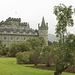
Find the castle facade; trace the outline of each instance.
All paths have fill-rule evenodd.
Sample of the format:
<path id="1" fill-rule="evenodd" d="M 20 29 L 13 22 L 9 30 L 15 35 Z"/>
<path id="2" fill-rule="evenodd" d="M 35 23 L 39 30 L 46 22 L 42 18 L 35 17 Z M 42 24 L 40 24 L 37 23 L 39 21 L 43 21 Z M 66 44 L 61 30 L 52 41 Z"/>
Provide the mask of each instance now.
<path id="1" fill-rule="evenodd" d="M 21 20 L 21 18 L 14 18 L 8 17 L 10 18 L 6 19 L 6 21 L 1 21 L 0 24 L 0 40 L 1 40 L 3 45 L 7 47 L 11 45 L 10 44 L 14 43 L 23 42 L 30 38 L 39 37 L 40 36 L 44 37 L 44 38 L 46 42 L 47 45 L 48 43 L 48 23 L 45 24 L 45 21 L 43 16 L 41 24 L 42 25 L 38 24 L 38 30 L 33 30 L 35 29 L 30 28 L 29 23 L 25 22 L 22 23 Z"/>

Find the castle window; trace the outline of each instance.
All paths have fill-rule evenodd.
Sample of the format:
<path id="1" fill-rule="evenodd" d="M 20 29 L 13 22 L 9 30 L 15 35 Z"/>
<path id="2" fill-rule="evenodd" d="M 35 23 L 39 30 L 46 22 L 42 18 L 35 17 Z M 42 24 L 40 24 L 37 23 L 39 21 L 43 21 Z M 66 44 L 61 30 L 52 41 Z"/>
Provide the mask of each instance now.
<path id="1" fill-rule="evenodd" d="M 6 37 L 3 38 L 6 39 Z"/>
<path id="2" fill-rule="evenodd" d="M 6 31 L 3 32 L 6 34 Z"/>
<path id="3" fill-rule="evenodd" d="M 23 32 L 24 34 L 26 33 L 24 32 Z"/>
<path id="4" fill-rule="evenodd" d="M 16 33 L 19 34 L 19 32 Z"/>
<path id="5" fill-rule="evenodd" d="M 13 37 L 11 37 L 11 40 L 13 40 Z"/>
<path id="6" fill-rule="evenodd" d="M 30 34 L 31 36 L 31 31 Z"/>
<path id="7" fill-rule="evenodd" d="M 25 36 L 24 39 L 25 41 Z"/>
<path id="8" fill-rule="evenodd" d="M 37 33 L 34 34 L 37 35 Z"/>
<path id="9" fill-rule="evenodd" d="M 42 32 L 41 33 L 42 35 Z"/>
<path id="10" fill-rule="evenodd" d="M 21 28 L 24 29 L 24 27 Z"/>
<path id="11" fill-rule="evenodd" d="M 11 33 L 12 34 L 13 34 L 12 30 Z"/>
<path id="12" fill-rule="evenodd" d="M 3 46 L 6 47 L 6 45 Z"/>
<path id="13" fill-rule="evenodd" d="M 19 37 L 17 37 L 17 40 L 19 40 Z"/>

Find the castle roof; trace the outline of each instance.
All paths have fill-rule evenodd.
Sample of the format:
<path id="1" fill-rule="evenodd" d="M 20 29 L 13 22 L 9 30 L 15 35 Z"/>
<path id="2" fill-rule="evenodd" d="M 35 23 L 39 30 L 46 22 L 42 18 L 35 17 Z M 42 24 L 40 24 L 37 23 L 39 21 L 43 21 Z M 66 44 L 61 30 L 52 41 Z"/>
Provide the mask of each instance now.
<path id="1" fill-rule="evenodd" d="M 14 28 L 10 28 L 0 27 L 0 32 L 6 31 L 7 32 L 11 32 L 11 31 L 15 33 L 17 32 L 24 33 L 22 32 L 29 33 L 36 33 L 36 31 L 35 30 L 30 28 L 31 29 L 22 29 Z"/>
<path id="2" fill-rule="evenodd" d="M 14 18 L 8 17 L 10 18 L 6 19 L 6 22 L 11 21 L 19 21 L 20 23 L 21 19 L 22 18 Z"/>
<path id="3" fill-rule="evenodd" d="M 21 19 L 20 18 L 11 18 L 10 16 L 8 19 L 6 19 L 6 21 L 2 21 L 0 22 L 0 32 L 4 32 L 5 30 L 6 32 L 11 32 L 12 31 L 13 33 L 16 33 L 16 32 L 23 33 L 24 31 L 25 33 L 33 33 L 34 34 L 39 32 L 33 29 L 32 29 L 29 27 L 29 24 L 27 22 L 21 22 Z M 14 21 L 14 22 L 10 22 L 10 21 Z M 18 23 L 16 23 L 16 20 Z M 10 25 L 8 26 L 8 25 Z M 15 22 L 15 23 L 14 23 Z M 13 23 L 13 24 L 12 23 Z M 18 24 L 18 25 L 17 25 Z"/>
<path id="4" fill-rule="evenodd" d="M 41 26 L 44 27 L 45 26 L 45 22 L 44 17 L 42 19 Z"/>

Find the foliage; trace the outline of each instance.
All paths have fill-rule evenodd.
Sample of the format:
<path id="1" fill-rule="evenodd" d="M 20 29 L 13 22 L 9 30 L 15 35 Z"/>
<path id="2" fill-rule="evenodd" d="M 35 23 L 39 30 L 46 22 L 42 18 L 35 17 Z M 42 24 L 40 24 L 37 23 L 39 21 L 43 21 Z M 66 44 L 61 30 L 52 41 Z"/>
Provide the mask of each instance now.
<path id="1" fill-rule="evenodd" d="M 13 58 L 18 52 L 30 51 L 31 49 L 31 47 L 29 43 L 27 42 L 24 42 L 20 43 L 14 43 L 9 46 L 9 56 L 10 54 Z"/>
<path id="2" fill-rule="evenodd" d="M 52 48 L 51 49 L 52 44 L 51 46 L 44 46 L 43 50 L 42 55 L 47 67 L 48 67 L 52 64 L 50 63 L 53 63 L 54 58 L 54 54 Z"/>
<path id="3" fill-rule="evenodd" d="M 51 50 L 49 46 L 46 46 L 46 48 L 45 46 L 43 50 L 44 54 L 44 58 L 46 62 L 47 67 L 49 67 L 51 63 L 50 64 L 51 56 Z"/>
<path id="4" fill-rule="evenodd" d="M 33 64 L 26 64 L 24 65 L 16 64 L 16 58 L 0 58 L 0 75 L 53 75 L 54 71 L 45 70 L 39 69 L 28 67 L 26 66 L 33 66 Z M 75 74 L 71 73 L 64 73 L 61 75 L 75 75 Z"/>
<path id="5" fill-rule="evenodd" d="M 74 12 L 72 9 L 72 6 L 70 6 L 68 7 L 63 4 L 61 4 L 59 5 L 54 7 L 54 14 L 55 14 L 57 18 L 56 18 L 58 22 L 56 26 L 56 35 L 60 37 L 61 42 L 64 42 L 65 38 L 65 34 L 67 33 L 67 28 L 65 27 L 69 26 L 73 26 L 74 25 L 73 21 L 72 16 Z"/>
<path id="6" fill-rule="evenodd" d="M 35 66 L 39 63 L 40 55 L 40 51 L 38 47 L 37 50 L 29 51 L 22 52 L 18 52 L 16 55 L 18 65 L 19 64 L 35 64 Z"/>
<path id="7" fill-rule="evenodd" d="M 70 66 L 74 65 L 74 58 L 75 48 L 74 44 L 75 46 L 75 36 L 71 34 L 72 35 L 69 35 L 64 44 L 60 45 L 62 46 L 59 45 L 57 52 L 57 56 L 56 60 L 57 58 L 56 63 L 56 68 L 55 75 L 59 75 Z"/>
<path id="8" fill-rule="evenodd" d="M 32 60 L 33 64 L 35 64 L 36 67 L 39 62 L 40 64 L 40 56 L 41 50 L 40 52 L 40 47 L 37 47 L 35 51 L 34 49 L 32 52 L 32 54 L 30 54 L 31 62 Z"/>
<path id="9" fill-rule="evenodd" d="M 75 51 L 75 35 L 71 34 L 69 34 L 67 40 L 66 41 L 67 45 L 69 48 L 70 49 L 73 51 Z"/>
<path id="10" fill-rule="evenodd" d="M 32 39 L 28 39 L 27 42 L 29 42 L 32 47 L 33 50 L 37 50 L 35 49 L 40 46 L 41 42 L 40 43 L 40 39 L 36 38 L 30 38 Z"/>
<path id="11" fill-rule="evenodd" d="M 41 36 L 37 37 L 39 38 L 41 42 L 40 46 L 41 44 L 41 47 L 46 45 L 46 43 L 45 39 Z"/>
<path id="12" fill-rule="evenodd" d="M 7 48 L 2 45 L 2 41 L 0 39 L 0 55 L 7 55 L 8 49 L 9 48 Z"/>
<path id="13" fill-rule="evenodd" d="M 49 46 L 52 45 L 52 42 L 48 40 L 48 44 Z"/>
<path id="14" fill-rule="evenodd" d="M 28 64 L 29 62 L 30 52 L 26 51 L 24 52 L 18 52 L 16 55 L 17 63 L 20 64 Z"/>
<path id="15" fill-rule="evenodd" d="M 63 4 L 58 5 L 60 6 L 55 6 L 54 9 L 54 14 L 58 17 L 56 18 L 58 22 L 56 26 L 56 35 L 60 37 L 60 40 L 58 45 L 59 45 L 57 48 L 57 56 L 56 60 L 57 58 L 56 63 L 56 70 L 54 74 L 55 75 L 61 75 L 61 73 L 65 70 L 71 65 L 73 65 L 74 59 L 73 60 L 72 50 L 70 44 L 71 46 L 71 40 L 73 40 L 73 37 L 72 39 L 70 38 L 65 38 L 65 36 L 67 33 L 67 26 L 73 26 L 74 25 L 73 21 L 72 16 L 74 12 L 72 9 L 72 6 L 70 6 L 68 7 Z"/>

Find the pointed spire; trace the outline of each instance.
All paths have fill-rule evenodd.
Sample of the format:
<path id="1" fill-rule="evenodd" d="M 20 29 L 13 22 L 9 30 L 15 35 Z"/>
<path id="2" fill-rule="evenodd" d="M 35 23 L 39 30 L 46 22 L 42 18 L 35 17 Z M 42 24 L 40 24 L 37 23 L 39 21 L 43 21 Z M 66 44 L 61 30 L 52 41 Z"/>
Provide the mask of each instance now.
<path id="1" fill-rule="evenodd" d="M 41 26 L 44 27 L 45 26 L 45 22 L 44 17 L 42 19 Z"/>

